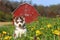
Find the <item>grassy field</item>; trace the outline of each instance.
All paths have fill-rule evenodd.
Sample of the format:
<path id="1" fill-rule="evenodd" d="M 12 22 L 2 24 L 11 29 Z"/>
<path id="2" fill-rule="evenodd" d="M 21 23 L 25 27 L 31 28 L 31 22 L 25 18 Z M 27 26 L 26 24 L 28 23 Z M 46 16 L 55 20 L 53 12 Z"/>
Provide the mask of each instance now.
<path id="1" fill-rule="evenodd" d="M 43 17 L 39 17 L 38 20 L 33 22 L 29 24 L 26 24 L 27 32 L 27 36 L 26 37 L 22 36 L 21 38 L 17 38 L 16 40 L 60 40 L 60 18 L 59 17 L 57 18 L 49 18 Z M 11 24 L 6 25 L 0 26 L 0 40 L 14 40 L 13 35 L 14 29 L 15 29 L 13 25 Z"/>

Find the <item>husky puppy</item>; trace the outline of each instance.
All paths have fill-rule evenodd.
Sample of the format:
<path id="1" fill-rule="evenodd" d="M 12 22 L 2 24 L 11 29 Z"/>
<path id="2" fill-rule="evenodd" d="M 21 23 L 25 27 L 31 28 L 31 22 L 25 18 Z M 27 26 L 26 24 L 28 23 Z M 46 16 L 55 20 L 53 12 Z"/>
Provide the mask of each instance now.
<path id="1" fill-rule="evenodd" d="M 26 35 L 26 31 L 27 31 L 25 27 L 25 17 L 21 16 L 17 17 L 16 16 L 13 20 L 13 21 L 15 28 L 14 33 L 14 37 L 15 39 L 22 36 L 23 33 L 25 37 Z"/>

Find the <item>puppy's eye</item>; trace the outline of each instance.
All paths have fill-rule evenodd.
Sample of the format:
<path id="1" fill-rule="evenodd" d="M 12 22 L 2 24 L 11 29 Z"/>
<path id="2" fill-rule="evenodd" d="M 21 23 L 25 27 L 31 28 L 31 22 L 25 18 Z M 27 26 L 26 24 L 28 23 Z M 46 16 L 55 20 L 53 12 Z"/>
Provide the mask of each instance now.
<path id="1" fill-rule="evenodd" d="M 16 23 L 18 23 L 17 21 Z"/>
<path id="2" fill-rule="evenodd" d="M 22 23 L 23 23 L 23 21 L 19 21 Z"/>
<path id="3" fill-rule="evenodd" d="M 17 19 L 16 22 L 17 23 L 18 23 Z"/>

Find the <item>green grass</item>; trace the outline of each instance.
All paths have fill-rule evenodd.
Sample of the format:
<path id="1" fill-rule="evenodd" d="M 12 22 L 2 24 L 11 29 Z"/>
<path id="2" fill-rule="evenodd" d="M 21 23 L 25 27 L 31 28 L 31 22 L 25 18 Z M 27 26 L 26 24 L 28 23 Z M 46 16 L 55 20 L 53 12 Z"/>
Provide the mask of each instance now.
<path id="1" fill-rule="evenodd" d="M 26 24 L 26 28 L 27 28 L 27 36 L 25 37 L 23 36 L 21 38 L 18 38 L 16 40 L 34 40 L 36 38 L 37 40 L 60 40 L 60 18 L 58 17 L 58 18 L 46 18 L 46 17 L 39 17 L 37 21 L 35 21 L 29 24 Z M 10 40 L 15 40 L 13 38 L 14 29 L 16 28 L 13 25 L 5 25 L 0 27 L 0 33 L 1 35 L 3 34 L 3 31 L 6 31 L 7 32 L 7 34 L 5 34 L 5 35 L 0 37 L 0 40 L 2 38 L 2 40 L 4 40 L 4 39 L 6 36 L 11 36 L 11 39 Z M 38 33 L 37 31 L 39 31 Z M 36 32 L 37 32 L 37 33 Z M 38 34 L 38 35 L 37 35 Z"/>

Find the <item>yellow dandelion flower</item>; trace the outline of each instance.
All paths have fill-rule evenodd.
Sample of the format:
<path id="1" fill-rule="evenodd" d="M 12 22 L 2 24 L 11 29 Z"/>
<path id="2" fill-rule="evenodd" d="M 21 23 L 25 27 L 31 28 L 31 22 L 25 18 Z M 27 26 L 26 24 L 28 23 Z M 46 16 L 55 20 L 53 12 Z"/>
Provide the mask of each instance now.
<path id="1" fill-rule="evenodd" d="M 7 34 L 7 32 L 5 31 L 3 31 L 3 34 Z"/>
<path id="2" fill-rule="evenodd" d="M 9 36 L 9 39 L 13 38 L 11 37 L 13 36 Z"/>
<path id="3" fill-rule="evenodd" d="M 48 24 L 47 27 L 50 28 L 53 26 L 50 24 Z"/>
<path id="4" fill-rule="evenodd" d="M 4 38 L 5 40 L 9 39 L 9 36 L 7 36 Z"/>
<path id="5" fill-rule="evenodd" d="M 60 31 L 58 30 L 54 30 L 52 33 L 56 35 L 60 35 Z"/>
<path id="6" fill-rule="evenodd" d="M 36 36 L 38 36 L 42 34 L 42 32 L 38 30 L 36 30 Z"/>
<path id="7" fill-rule="evenodd" d="M 7 40 L 13 38 L 11 36 L 7 36 L 3 39 Z"/>

